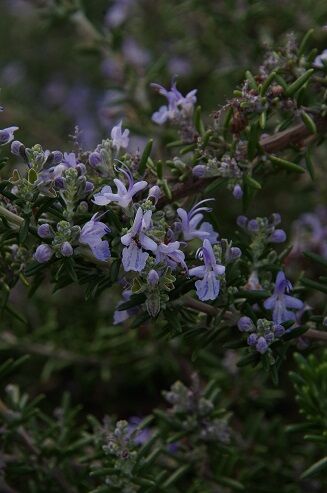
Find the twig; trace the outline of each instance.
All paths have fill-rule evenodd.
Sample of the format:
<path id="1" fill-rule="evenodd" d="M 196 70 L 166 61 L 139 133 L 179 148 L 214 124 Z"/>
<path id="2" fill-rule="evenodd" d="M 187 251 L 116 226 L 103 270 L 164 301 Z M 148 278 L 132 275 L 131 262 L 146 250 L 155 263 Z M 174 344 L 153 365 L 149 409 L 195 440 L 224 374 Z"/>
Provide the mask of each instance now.
<path id="1" fill-rule="evenodd" d="M 202 302 L 194 299 L 190 297 L 185 297 L 183 301 L 184 301 L 184 305 L 196 311 L 204 313 L 211 316 L 216 316 L 220 313 L 217 308 Z M 305 332 L 304 337 L 314 340 L 317 340 L 327 342 L 327 331 L 321 331 L 313 329 L 309 329 Z"/>
<path id="2" fill-rule="evenodd" d="M 261 138 L 260 145 L 264 152 L 269 153 L 274 153 L 299 144 L 308 137 L 314 137 L 314 135 L 304 123 L 300 123 L 288 129 L 270 136 Z M 201 191 L 208 183 L 217 177 L 198 178 L 190 177 L 187 181 L 176 185 L 172 189 L 172 201 L 176 201 L 197 191 Z M 317 116 L 312 115 L 319 133 L 323 133 L 327 131 L 327 118 L 324 118 L 319 115 Z M 157 205 L 159 209 L 168 203 L 167 197 L 163 195 L 160 198 Z"/>

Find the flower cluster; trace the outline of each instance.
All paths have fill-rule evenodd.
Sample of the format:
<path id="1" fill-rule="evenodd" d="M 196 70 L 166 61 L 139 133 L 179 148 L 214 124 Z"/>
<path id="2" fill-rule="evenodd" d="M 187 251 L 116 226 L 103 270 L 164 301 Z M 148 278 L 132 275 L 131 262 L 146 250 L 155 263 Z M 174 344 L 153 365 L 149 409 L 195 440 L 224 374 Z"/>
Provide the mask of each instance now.
<path id="1" fill-rule="evenodd" d="M 257 319 L 256 325 L 248 316 L 242 316 L 238 322 L 238 329 L 242 332 L 247 334 L 247 344 L 258 352 L 262 354 L 266 353 L 269 349 L 269 346 L 278 339 L 285 334 L 285 328 L 281 324 L 277 324 L 273 322 L 269 321 L 265 319 Z"/>

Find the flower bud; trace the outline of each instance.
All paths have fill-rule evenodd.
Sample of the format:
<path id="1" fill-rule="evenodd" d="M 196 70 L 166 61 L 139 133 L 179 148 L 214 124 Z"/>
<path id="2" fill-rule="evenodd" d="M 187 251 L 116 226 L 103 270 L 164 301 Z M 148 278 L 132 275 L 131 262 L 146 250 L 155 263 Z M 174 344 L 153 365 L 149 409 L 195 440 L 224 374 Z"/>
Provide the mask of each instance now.
<path id="1" fill-rule="evenodd" d="M 160 188 L 159 187 L 155 185 L 156 186 L 151 187 L 150 191 L 149 189 L 148 197 L 149 199 L 153 199 L 154 204 L 156 204 L 158 201 L 161 194 Z"/>
<path id="2" fill-rule="evenodd" d="M 62 152 L 58 151 L 52 151 L 53 161 L 52 161 L 54 165 L 57 165 L 61 163 L 63 159 L 63 155 Z"/>
<path id="3" fill-rule="evenodd" d="M 64 189 L 65 187 L 65 179 L 62 177 L 57 177 L 54 182 L 55 186 L 60 189 Z"/>
<path id="4" fill-rule="evenodd" d="M 53 254 L 53 250 L 52 250 L 51 246 L 50 246 L 46 244 L 42 244 L 37 247 L 37 248 L 33 256 L 36 261 L 40 263 L 44 263 L 48 262 L 51 258 Z"/>
<path id="5" fill-rule="evenodd" d="M 88 180 L 85 184 L 85 188 L 84 192 L 88 194 L 89 193 L 93 191 L 94 187 L 93 183 L 89 181 Z"/>
<path id="6" fill-rule="evenodd" d="M 93 167 L 97 167 L 102 161 L 101 156 L 98 152 L 94 151 L 89 156 L 89 164 Z"/>
<path id="7" fill-rule="evenodd" d="M 11 144 L 11 153 L 17 156 L 22 157 L 25 155 L 25 147 L 23 143 L 17 140 L 14 140 Z"/>
<path id="8" fill-rule="evenodd" d="M 49 224 L 48 223 L 44 223 L 39 226 L 37 230 L 38 235 L 42 238 L 51 238 L 53 235 L 52 230 Z"/>
<path id="9" fill-rule="evenodd" d="M 246 316 L 242 316 L 239 320 L 237 326 L 238 324 L 238 329 L 242 332 L 248 332 L 254 329 L 254 325 L 252 320 L 248 317 Z"/>
<path id="10" fill-rule="evenodd" d="M 257 221 L 258 220 L 253 219 L 248 222 L 247 227 L 250 232 L 257 232 L 259 229 L 259 225 Z"/>
<path id="11" fill-rule="evenodd" d="M 257 336 L 255 333 L 253 333 L 249 335 L 247 339 L 247 344 L 251 346 L 254 346 L 257 342 L 258 337 Z"/>
<path id="12" fill-rule="evenodd" d="M 246 216 L 242 215 L 241 215 L 237 217 L 237 221 L 236 221 L 238 226 L 244 228 L 245 228 L 248 222 L 248 218 Z"/>
<path id="13" fill-rule="evenodd" d="M 65 257 L 68 257 L 73 255 L 73 248 L 69 242 L 67 241 L 65 241 L 62 245 L 60 250 L 61 254 Z"/>
<path id="14" fill-rule="evenodd" d="M 258 340 L 256 346 L 256 350 L 262 354 L 263 354 L 267 351 L 268 347 L 268 344 L 266 340 L 262 335 Z"/>
<path id="15" fill-rule="evenodd" d="M 276 337 L 281 337 L 285 332 L 285 328 L 281 325 L 279 324 L 274 326 L 274 332 Z"/>
<path id="16" fill-rule="evenodd" d="M 272 219 L 272 221 L 275 226 L 281 223 L 281 215 L 278 213 L 273 213 L 271 217 Z"/>
<path id="17" fill-rule="evenodd" d="M 239 186 L 238 184 L 234 186 L 233 193 L 234 198 L 238 200 L 242 198 L 243 196 L 243 191 L 240 185 Z"/>
<path id="18" fill-rule="evenodd" d="M 157 272 L 153 269 L 148 273 L 147 280 L 148 284 L 152 286 L 154 286 L 158 284 L 159 282 L 159 276 Z"/>
<path id="19" fill-rule="evenodd" d="M 192 174 L 197 177 L 200 178 L 204 177 L 206 174 L 208 169 L 207 166 L 199 164 L 199 165 L 194 166 L 192 170 Z"/>
<path id="20" fill-rule="evenodd" d="M 235 260 L 241 256 L 242 254 L 241 249 L 237 247 L 231 247 L 230 252 L 230 260 Z"/>
<path id="21" fill-rule="evenodd" d="M 86 168 L 84 164 L 82 163 L 78 163 L 80 164 L 77 164 L 75 169 L 77 170 L 79 176 L 81 176 L 85 174 L 86 172 Z"/>
<path id="22" fill-rule="evenodd" d="M 281 243 L 285 241 L 286 239 L 286 234 L 284 230 L 281 229 L 277 229 L 269 236 L 268 241 L 272 243 Z"/>

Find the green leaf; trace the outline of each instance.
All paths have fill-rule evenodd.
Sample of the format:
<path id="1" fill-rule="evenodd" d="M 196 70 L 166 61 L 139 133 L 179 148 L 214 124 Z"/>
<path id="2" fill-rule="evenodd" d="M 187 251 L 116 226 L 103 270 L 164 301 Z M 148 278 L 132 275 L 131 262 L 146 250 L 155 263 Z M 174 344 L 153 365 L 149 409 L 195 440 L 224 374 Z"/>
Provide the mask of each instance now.
<path id="1" fill-rule="evenodd" d="M 270 85 L 275 78 L 276 76 L 276 72 L 272 72 L 263 83 L 260 91 L 260 95 L 263 96 L 265 95 Z"/>
<path id="2" fill-rule="evenodd" d="M 146 167 L 149 156 L 150 156 L 153 144 L 153 139 L 150 139 L 146 145 L 142 154 L 139 165 L 139 173 L 142 174 L 145 172 Z"/>
<path id="3" fill-rule="evenodd" d="M 252 73 L 248 70 L 245 73 L 246 79 L 248 80 L 250 88 L 256 90 L 258 89 L 257 83 Z"/>
<path id="4" fill-rule="evenodd" d="M 327 467 L 327 456 L 325 456 L 303 472 L 301 476 L 301 479 L 304 479 L 315 474 L 316 474 Z"/>
<path id="5" fill-rule="evenodd" d="M 201 117 L 201 106 L 197 106 L 195 110 L 195 113 L 194 122 L 196 130 L 198 131 L 201 136 L 204 136 L 205 132 L 205 127 Z"/>
<path id="6" fill-rule="evenodd" d="M 309 258 L 315 262 L 316 262 L 324 267 L 327 267 L 327 259 L 315 253 L 311 252 L 303 252 L 304 256 L 305 256 L 308 258 Z"/>
<path id="7" fill-rule="evenodd" d="M 272 163 L 288 171 L 292 171 L 298 173 L 304 173 L 305 169 L 294 163 L 284 159 L 278 157 L 273 155 L 269 155 L 269 159 L 270 159 Z"/>
<path id="8" fill-rule="evenodd" d="M 298 57 L 300 57 L 304 52 L 306 48 L 308 41 L 312 35 L 314 31 L 314 29 L 312 28 L 307 31 L 307 32 L 304 36 L 300 44 L 298 52 Z"/>
<path id="9" fill-rule="evenodd" d="M 256 180 L 250 176 L 248 175 L 246 175 L 244 179 L 247 184 L 252 188 L 256 189 L 257 190 L 261 190 L 262 188 L 260 183 Z"/>
<path id="10" fill-rule="evenodd" d="M 188 464 L 187 464 L 180 467 L 164 482 L 162 486 L 163 488 L 167 488 L 177 481 L 179 479 L 190 469 L 190 465 Z"/>
<path id="11" fill-rule="evenodd" d="M 30 218 L 25 216 L 24 221 L 19 231 L 19 241 L 20 243 L 24 243 L 26 241 L 28 234 L 29 230 Z"/>
<path id="12" fill-rule="evenodd" d="M 326 294 L 327 294 L 327 284 L 322 284 L 307 278 L 303 277 L 301 280 L 301 282 L 305 287 L 310 288 L 314 290 L 317 290 Z"/>
<path id="13" fill-rule="evenodd" d="M 301 75 L 298 79 L 288 86 L 286 93 L 287 96 L 293 96 L 297 91 L 303 87 L 306 82 L 310 79 L 314 72 L 314 69 L 310 69 L 305 72 L 305 73 Z"/>
<path id="14" fill-rule="evenodd" d="M 306 166 L 312 180 L 314 180 L 315 176 L 314 168 L 313 163 L 311 157 L 311 150 L 310 146 L 309 146 L 305 153 L 305 158 Z"/>
<path id="15" fill-rule="evenodd" d="M 317 134 L 317 129 L 316 125 L 314 121 L 309 114 L 302 110 L 301 115 L 302 120 L 310 132 L 314 134 Z"/>
<path id="16" fill-rule="evenodd" d="M 230 487 L 233 490 L 240 491 L 244 491 L 245 488 L 244 487 L 240 482 L 234 479 L 219 476 L 221 477 L 217 478 L 217 482 L 218 482 L 223 485 L 226 486 Z"/>
<path id="17" fill-rule="evenodd" d="M 32 184 L 36 181 L 38 177 L 36 172 L 32 167 L 30 170 L 29 168 L 28 175 L 28 181 L 31 185 Z"/>

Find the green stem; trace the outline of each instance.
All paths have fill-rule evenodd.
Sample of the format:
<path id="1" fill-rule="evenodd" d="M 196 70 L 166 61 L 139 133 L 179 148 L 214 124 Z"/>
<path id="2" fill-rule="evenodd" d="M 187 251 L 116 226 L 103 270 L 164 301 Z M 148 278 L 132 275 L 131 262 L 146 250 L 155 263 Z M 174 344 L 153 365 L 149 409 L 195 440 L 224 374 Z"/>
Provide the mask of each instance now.
<path id="1" fill-rule="evenodd" d="M 24 221 L 24 219 L 0 205 L 0 216 L 1 216 L 8 220 L 8 222 L 9 222 L 18 226 L 21 226 Z"/>

